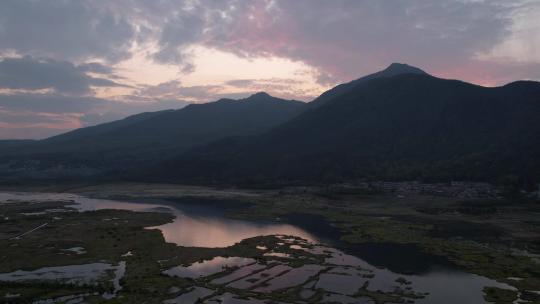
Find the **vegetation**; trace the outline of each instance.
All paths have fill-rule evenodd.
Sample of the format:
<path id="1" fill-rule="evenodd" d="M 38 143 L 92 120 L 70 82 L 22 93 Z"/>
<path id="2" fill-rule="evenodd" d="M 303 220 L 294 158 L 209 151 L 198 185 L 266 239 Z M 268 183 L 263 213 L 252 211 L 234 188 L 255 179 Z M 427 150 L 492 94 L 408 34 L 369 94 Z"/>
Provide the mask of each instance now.
<path id="1" fill-rule="evenodd" d="M 485 297 L 486 301 L 497 304 L 501 304 L 514 303 L 515 300 L 517 300 L 517 292 L 515 291 L 493 287 L 485 287 L 484 291 L 486 295 Z"/>
<path id="2" fill-rule="evenodd" d="M 116 210 L 89 211 L 80 213 L 68 210 L 70 202 L 8 203 L 3 213 L 8 219 L 0 224 L 4 234 L 0 246 L 0 274 L 21 269 L 32 270 L 44 267 L 84 264 L 98 261 L 116 264 L 121 260 L 126 262 L 126 273 L 120 281 L 122 288 L 118 296 L 108 300 L 103 298 L 102 294 L 113 290 L 112 282 L 102 279 L 96 284 L 81 284 L 47 280 L 12 282 L 1 282 L 0 294 L 8 296 L 11 303 L 22 303 L 39 300 L 58 299 L 66 301 L 82 297 L 89 303 L 131 303 L 135 302 L 158 303 L 189 291 L 195 286 L 209 288 L 219 293 L 230 292 L 247 299 L 268 299 L 274 301 L 297 301 L 302 286 L 293 286 L 285 292 L 256 293 L 253 289 L 266 286 L 265 279 L 250 288 L 244 290 L 213 283 L 214 279 L 232 273 L 237 267 L 227 268 L 217 274 L 194 279 L 173 277 L 161 274 L 164 270 L 180 265 L 187 265 L 199 261 L 209 260 L 217 256 L 233 256 L 253 258 L 268 269 L 277 265 L 287 265 L 295 269 L 307 264 L 325 265 L 326 253 L 313 253 L 309 251 L 315 246 L 297 237 L 260 236 L 247 239 L 227 248 L 199 248 L 181 247 L 164 242 L 163 237 L 157 230 L 143 229 L 149 225 L 158 225 L 171 219 L 168 213 L 144 213 Z M 369 296 L 379 303 L 419 296 L 414 294 L 391 294 L 369 291 L 363 287 L 356 296 Z M 19 238 L 22 232 L 45 221 L 52 224 Z M 64 249 L 78 245 L 86 250 L 82 255 Z M 53 207 L 57 209 L 65 208 L 64 212 L 40 213 Z M 288 257 L 264 256 L 269 252 L 280 252 Z M 315 275 L 308 280 L 316 283 L 319 273 Z M 320 272 L 328 271 L 331 267 L 324 266 Z M 298 246 L 305 249 L 295 249 L 292 245 Z M 316 301 L 316 295 L 309 302 Z"/>

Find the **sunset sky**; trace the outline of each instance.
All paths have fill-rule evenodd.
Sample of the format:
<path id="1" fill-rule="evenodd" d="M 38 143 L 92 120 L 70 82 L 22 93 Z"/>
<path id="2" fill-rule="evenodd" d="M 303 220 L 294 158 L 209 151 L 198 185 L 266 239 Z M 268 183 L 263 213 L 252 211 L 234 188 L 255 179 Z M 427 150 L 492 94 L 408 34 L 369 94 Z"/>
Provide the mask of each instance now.
<path id="1" fill-rule="evenodd" d="M 540 0 L 437 0 L 369 1 L 357 0 L 221 1 L 217 0 L 183 1 L 151 0 L 81 1 L 38 1 L 0 0 L 0 139 L 29 138 L 42 138 L 77 128 L 121 118 L 135 113 L 181 107 L 188 103 L 213 101 L 223 97 L 240 98 L 262 90 L 278 97 L 309 101 L 330 87 L 384 68 L 394 61 L 416 66 L 438 77 L 459 79 L 487 86 L 501 85 L 519 79 L 540 80 Z"/>

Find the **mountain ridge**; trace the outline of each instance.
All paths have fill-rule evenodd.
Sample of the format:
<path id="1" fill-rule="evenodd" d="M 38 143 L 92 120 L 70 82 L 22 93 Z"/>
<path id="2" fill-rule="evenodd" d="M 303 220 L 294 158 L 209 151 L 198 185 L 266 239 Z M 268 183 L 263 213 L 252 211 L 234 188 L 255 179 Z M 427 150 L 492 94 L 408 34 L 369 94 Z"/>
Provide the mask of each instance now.
<path id="1" fill-rule="evenodd" d="M 427 180 L 437 181 L 466 180 L 498 182 L 502 180 L 518 180 L 528 184 L 540 182 L 540 89 L 540 82 L 517 81 L 498 87 L 485 87 L 461 81 L 437 78 L 417 68 L 403 64 L 392 64 L 386 69 L 337 86 L 322 94 L 311 103 L 275 98 L 262 91 L 240 100 L 222 99 L 210 103 L 189 105 L 179 110 L 167 110 L 157 113 L 144 113 L 111 123 L 74 131 L 48 139 L 16 145 L 16 155 L 0 154 L 0 168 L 37 168 L 45 171 L 60 166 L 83 167 L 96 176 L 122 180 L 198 183 L 338 182 L 357 179 L 380 180 Z M 22 146 L 35 147 L 26 152 Z M 70 142 L 72 136 L 79 139 Z M 80 136 L 90 132 L 88 137 Z"/>
<path id="2" fill-rule="evenodd" d="M 225 136 L 238 136 L 256 134 L 285 121 L 302 111 L 305 104 L 299 101 L 279 99 L 263 93 L 238 100 L 225 99 L 203 104 L 193 104 L 177 110 L 168 110 L 138 114 L 110 123 L 79 129 L 46 139 L 3 150 L 0 154 L 0 165 L 11 167 L 24 168 L 28 167 L 43 170 L 60 166 L 97 168 L 104 173 L 110 169 L 121 171 L 125 168 L 130 168 L 157 162 L 170 156 L 178 154 L 196 145 L 205 144 Z"/>
<path id="3" fill-rule="evenodd" d="M 495 181 L 510 176 L 518 176 L 531 181 L 540 179 L 540 165 L 537 160 L 540 155 L 540 124 L 535 117 L 540 113 L 540 83 L 528 82 L 493 88 L 482 87 L 460 81 L 441 79 L 425 74 L 403 74 L 397 76 L 373 79 L 366 81 L 328 103 L 311 109 L 257 137 L 248 139 L 229 139 L 227 144 L 215 143 L 205 149 L 199 148 L 166 165 L 186 174 L 177 176 L 180 181 L 199 180 L 245 181 L 284 180 L 336 181 L 360 178 L 386 179 L 487 180 Z M 208 172 L 192 170 L 196 167 L 207 168 Z"/>

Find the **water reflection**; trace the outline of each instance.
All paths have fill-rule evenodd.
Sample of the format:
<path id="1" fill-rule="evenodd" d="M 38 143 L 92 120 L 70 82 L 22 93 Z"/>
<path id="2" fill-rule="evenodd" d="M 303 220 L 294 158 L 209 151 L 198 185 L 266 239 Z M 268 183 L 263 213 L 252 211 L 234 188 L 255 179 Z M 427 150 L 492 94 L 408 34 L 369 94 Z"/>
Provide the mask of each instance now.
<path id="1" fill-rule="evenodd" d="M 199 299 L 204 298 L 214 293 L 214 291 L 203 287 L 195 287 L 194 289 L 177 297 L 176 298 L 163 301 L 164 304 L 191 304 L 198 303 Z"/>
<path id="2" fill-rule="evenodd" d="M 427 298 L 416 301 L 419 303 L 439 303 L 443 304 L 464 303 L 480 303 L 484 302 L 482 289 L 486 286 L 498 287 L 504 289 L 516 290 L 510 286 L 481 276 L 473 274 L 453 271 L 451 272 L 442 271 L 440 272 L 433 272 L 426 276 L 412 276 L 408 278 L 412 282 L 428 291 L 433 291 Z"/>
<path id="3" fill-rule="evenodd" d="M 162 273 L 171 276 L 175 276 L 183 278 L 195 278 L 207 276 L 223 271 L 227 268 L 244 266 L 255 263 L 255 260 L 250 258 L 234 257 L 216 257 L 211 260 L 202 261 L 200 262 L 194 263 L 188 266 L 177 266 L 167 270 Z"/>
<path id="4" fill-rule="evenodd" d="M 303 284 L 305 282 L 311 277 L 315 276 L 326 267 L 319 265 L 312 265 L 308 264 L 298 267 L 299 268 L 294 268 L 282 275 L 265 282 L 265 285 L 254 290 L 260 292 L 269 292 L 286 288 Z"/>
<path id="5" fill-rule="evenodd" d="M 194 216 L 179 209 L 175 209 L 177 217 L 174 222 L 159 226 L 154 228 L 161 230 L 167 242 L 175 243 L 182 246 L 205 247 L 227 247 L 247 238 L 263 235 L 279 234 L 294 235 L 316 242 L 316 238 L 309 233 L 292 225 L 286 224 L 264 223 L 250 222 L 225 218 Z"/>
<path id="6" fill-rule="evenodd" d="M 311 241 L 318 241 L 316 237 L 304 230 L 293 225 L 267 222 L 256 222 L 237 220 L 225 218 L 218 207 L 197 206 L 192 204 L 170 203 L 163 201 L 159 203 L 138 203 L 90 198 L 72 194 L 58 193 L 0 193 L 0 201 L 73 201 L 73 208 L 82 211 L 87 211 L 105 209 L 115 209 L 137 211 L 161 211 L 165 210 L 171 212 L 175 215 L 174 221 L 163 225 L 149 228 L 150 229 L 159 229 L 167 242 L 187 247 L 227 247 L 239 242 L 244 239 L 261 235 L 281 234 L 298 236 Z"/>
<path id="7" fill-rule="evenodd" d="M 48 280 L 68 283 L 69 284 L 94 284 L 101 279 L 108 277 L 108 272 L 120 270 L 122 277 L 123 275 L 122 269 L 125 269 L 125 263 L 121 263 L 117 266 L 105 263 L 90 263 L 92 264 L 71 265 L 65 266 L 45 267 L 31 271 L 18 270 L 13 272 L 0 274 L 0 281 L 16 282 Z M 115 274 L 114 282 L 119 281 L 121 277 L 119 277 Z M 115 288 L 117 287 L 115 283 Z"/>

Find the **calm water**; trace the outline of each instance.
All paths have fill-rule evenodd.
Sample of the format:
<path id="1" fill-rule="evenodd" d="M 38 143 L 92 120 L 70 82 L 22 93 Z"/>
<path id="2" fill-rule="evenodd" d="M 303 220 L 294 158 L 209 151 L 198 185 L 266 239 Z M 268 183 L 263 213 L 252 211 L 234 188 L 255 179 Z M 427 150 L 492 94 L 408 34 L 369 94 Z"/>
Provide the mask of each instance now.
<path id="1" fill-rule="evenodd" d="M 260 235 L 291 235 L 300 237 L 312 243 L 325 243 L 319 247 L 312 249 L 331 252 L 332 256 L 328 258 L 323 267 L 316 265 L 307 265 L 281 277 L 283 271 L 290 271 L 286 266 L 278 265 L 258 273 L 262 278 L 267 271 L 269 277 L 277 276 L 266 289 L 281 288 L 291 281 L 297 284 L 325 267 L 326 271 L 316 282 L 316 287 L 339 293 L 344 301 L 360 286 L 369 281 L 368 289 L 385 291 L 395 289 L 397 277 L 405 278 L 417 291 L 430 293 L 425 299 L 416 300 L 416 303 L 483 303 L 482 290 L 485 286 L 511 287 L 486 278 L 449 267 L 444 261 L 424 254 L 414 246 L 405 246 L 386 244 L 365 244 L 352 247 L 347 252 L 354 255 L 347 254 L 332 246 L 339 247 L 338 232 L 320 218 L 300 215 L 291 215 L 288 219 L 292 224 L 244 221 L 225 218 L 218 204 L 203 206 L 175 202 L 141 203 L 87 198 L 71 194 L 54 194 L 0 193 L 0 204 L 10 201 L 25 200 L 70 200 L 74 202 L 73 207 L 81 211 L 104 209 L 119 209 L 139 211 L 171 211 L 176 217 L 172 223 L 150 228 L 159 229 L 167 241 L 183 246 L 208 247 L 227 247 L 244 239 Z M 240 277 L 254 270 L 259 271 L 265 267 L 243 258 L 218 258 L 210 261 L 200 262 L 190 266 L 173 268 L 168 274 L 193 278 L 219 272 L 225 264 L 241 263 L 243 267 L 231 275 Z M 228 283 L 230 278 L 216 279 L 235 288 L 243 288 L 253 283 L 258 277 L 247 280 L 242 279 Z M 192 296 L 209 293 L 205 288 L 194 289 Z M 359 272 L 362 268 L 375 275 L 368 279 Z M 309 294 L 314 287 L 307 287 L 303 292 Z M 329 294 L 330 298 L 338 299 L 336 294 Z"/>
<path id="2" fill-rule="evenodd" d="M 317 241 L 316 237 L 307 231 L 290 224 L 266 222 L 250 222 L 225 218 L 222 210 L 214 204 L 208 207 L 193 204 L 169 203 L 164 201 L 149 203 L 129 202 L 89 198 L 72 194 L 54 193 L 0 193 L 0 202 L 12 200 L 59 201 L 75 201 L 73 207 L 80 211 L 86 211 L 102 209 L 116 209 L 138 211 L 163 211 L 172 212 L 176 217 L 174 221 L 157 227 L 148 227 L 161 230 L 166 241 L 188 247 L 226 247 L 234 244 L 244 239 L 261 235 L 282 234 L 299 236 L 310 241 Z"/>

